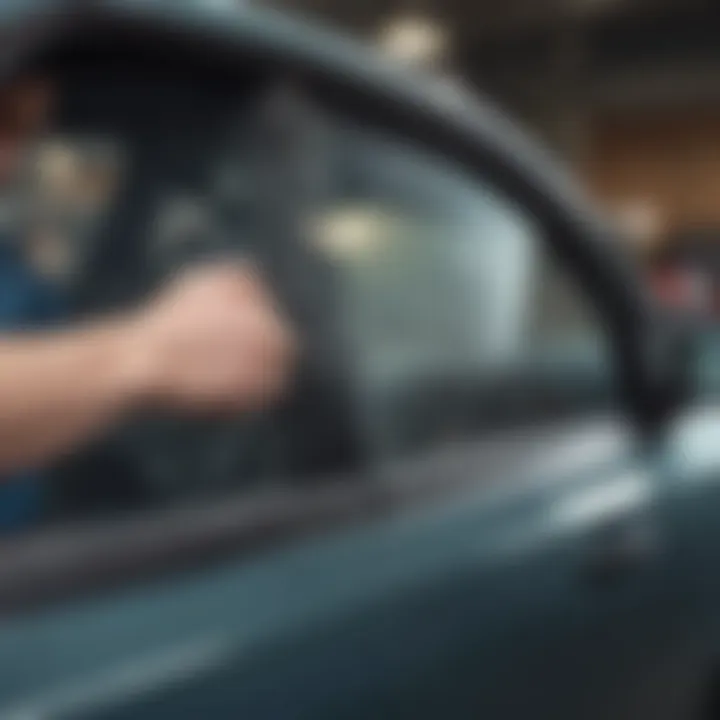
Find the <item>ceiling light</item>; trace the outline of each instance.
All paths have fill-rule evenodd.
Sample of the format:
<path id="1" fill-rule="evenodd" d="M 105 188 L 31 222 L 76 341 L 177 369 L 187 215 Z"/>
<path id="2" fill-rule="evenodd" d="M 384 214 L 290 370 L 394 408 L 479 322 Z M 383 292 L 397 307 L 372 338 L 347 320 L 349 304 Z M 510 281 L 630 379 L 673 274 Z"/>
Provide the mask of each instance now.
<path id="1" fill-rule="evenodd" d="M 439 59 L 446 50 L 448 43 L 448 36 L 446 30 L 442 25 L 431 19 L 420 16 L 408 16 L 392 20 L 381 30 L 379 36 L 379 43 L 382 49 L 392 56 L 405 62 L 424 64 Z"/>
<path id="2" fill-rule="evenodd" d="M 322 253 L 335 260 L 353 263 L 372 258 L 376 252 L 386 244 L 392 223 L 390 218 L 379 209 L 372 206 L 342 206 L 325 212 L 312 220 L 311 241 Z"/>

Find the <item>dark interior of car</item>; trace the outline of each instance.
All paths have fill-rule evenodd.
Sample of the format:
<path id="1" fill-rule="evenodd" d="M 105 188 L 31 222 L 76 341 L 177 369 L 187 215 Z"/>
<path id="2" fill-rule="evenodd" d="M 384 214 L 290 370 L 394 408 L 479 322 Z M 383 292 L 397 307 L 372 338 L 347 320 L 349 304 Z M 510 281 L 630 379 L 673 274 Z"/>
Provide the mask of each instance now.
<path id="1" fill-rule="evenodd" d="M 71 287 L 74 318 L 135 305 L 184 266 L 220 257 L 247 258 L 258 265 L 294 322 L 303 330 L 303 360 L 291 394 L 280 407 L 248 418 L 195 421 L 153 415 L 131 418 L 122 429 L 65 462 L 54 474 L 52 512 L 59 518 L 91 516 L 213 494 L 275 478 L 315 477 L 358 464 L 360 446 L 348 413 L 331 313 L 332 269 L 313 255 L 298 235 L 299 215 L 313 193 L 322 192 L 321 183 L 307 182 L 312 136 L 304 131 L 303 105 L 283 76 L 239 66 L 237 71 L 206 70 L 204 61 L 189 55 L 184 63 L 167 51 L 159 52 L 136 39 L 131 45 L 123 38 L 75 42 L 51 51 L 38 65 L 49 68 L 60 101 L 50 133 L 69 138 L 86 137 L 111 142 L 124 159 L 117 195 L 99 225 Z"/>

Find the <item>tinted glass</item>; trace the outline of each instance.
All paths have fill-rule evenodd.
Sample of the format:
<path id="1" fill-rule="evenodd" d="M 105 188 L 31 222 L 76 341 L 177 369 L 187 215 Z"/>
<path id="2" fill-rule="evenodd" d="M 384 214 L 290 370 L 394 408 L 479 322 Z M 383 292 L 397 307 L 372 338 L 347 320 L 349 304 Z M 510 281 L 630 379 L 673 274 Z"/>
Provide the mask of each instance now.
<path id="1" fill-rule="evenodd" d="M 421 445 L 439 437 L 465 435 L 506 420 L 518 421 L 545 411 L 553 412 L 559 400 L 563 410 L 587 398 L 588 389 L 608 379 L 604 334 L 585 297 L 551 259 L 542 235 L 542 225 L 521 207 L 495 191 L 491 181 L 484 181 L 450 160 L 397 137 L 355 128 L 338 130 L 332 158 L 334 172 L 330 198 L 314 221 L 314 243 L 333 260 L 344 280 L 345 327 L 352 353 L 359 400 L 365 406 L 367 431 L 386 449 L 402 444 Z M 501 389 L 517 390 L 520 381 L 526 396 L 510 399 Z M 408 427 L 426 421 L 428 425 L 415 432 Z M 564 375 L 564 386 L 553 390 Z"/>

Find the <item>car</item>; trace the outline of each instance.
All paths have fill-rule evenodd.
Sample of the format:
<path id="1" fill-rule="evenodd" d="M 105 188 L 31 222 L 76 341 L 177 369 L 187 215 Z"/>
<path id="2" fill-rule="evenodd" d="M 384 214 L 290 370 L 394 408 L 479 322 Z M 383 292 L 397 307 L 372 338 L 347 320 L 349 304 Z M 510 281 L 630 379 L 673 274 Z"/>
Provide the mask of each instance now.
<path id="1" fill-rule="evenodd" d="M 4 68 L 43 67 L 52 74 L 62 103 L 45 140 L 71 158 L 100 146 L 109 179 L 74 244 L 73 312 L 82 317 L 135 303 L 181 266 L 217 257 L 252 258 L 299 329 L 304 352 L 292 394 L 277 408 L 254 416 L 203 422 L 156 416 L 135 417 L 103 440 L 52 468 L 51 498 L 42 523 L 2 538 L 0 557 L 0 718 L 148 719 L 227 718 L 332 720 L 424 718 L 681 719 L 720 716 L 720 415 L 712 359 L 697 331 L 661 316 L 618 246 L 617 233 L 582 195 L 576 181 L 509 119 L 485 100 L 461 97 L 340 37 L 254 4 L 170 0 L 47 1 L 9 4 L 1 10 Z"/>

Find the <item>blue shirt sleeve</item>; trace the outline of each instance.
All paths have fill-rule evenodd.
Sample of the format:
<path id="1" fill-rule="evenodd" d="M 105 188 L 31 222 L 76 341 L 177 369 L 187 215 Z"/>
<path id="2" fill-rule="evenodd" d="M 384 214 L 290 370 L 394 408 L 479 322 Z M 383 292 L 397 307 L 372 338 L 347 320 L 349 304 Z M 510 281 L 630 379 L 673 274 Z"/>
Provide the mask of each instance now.
<path id="1" fill-rule="evenodd" d="M 62 316 L 62 305 L 59 297 L 52 287 L 34 274 L 7 246 L 0 249 L 0 329 L 7 330 L 30 328 L 57 320 Z"/>

